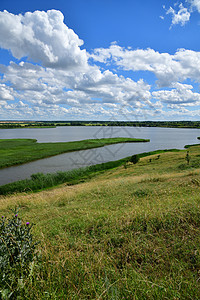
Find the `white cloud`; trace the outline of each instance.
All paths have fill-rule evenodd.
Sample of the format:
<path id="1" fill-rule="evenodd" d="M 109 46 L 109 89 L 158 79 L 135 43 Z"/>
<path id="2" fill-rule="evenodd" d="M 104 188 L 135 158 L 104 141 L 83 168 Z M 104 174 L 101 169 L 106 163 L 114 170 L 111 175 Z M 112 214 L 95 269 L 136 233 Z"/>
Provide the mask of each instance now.
<path id="1" fill-rule="evenodd" d="M 116 119 L 137 118 L 144 119 L 149 117 L 153 118 L 157 116 L 171 116 L 165 111 L 169 108 L 177 110 L 179 115 L 187 113 L 187 106 L 194 107 L 200 104 L 200 95 L 193 91 L 193 87 L 179 82 L 189 79 L 200 83 L 200 53 L 190 50 L 180 49 L 173 55 L 166 53 L 160 53 L 152 49 L 140 49 L 134 50 L 130 47 L 122 48 L 115 42 L 107 49 L 102 48 L 96 49 L 90 54 L 80 48 L 84 44 L 76 34 L 63 23 L 63 16 L 60 12 L 53 10 L 46 12 L 34 12 L 16 16 L 5 11 L 0 13 L 0 47 L 11 50 L 12 54 L 17 58 L 29 57 L 29 62 L 22 61 L 18 63 L 10 62 L 9 66 L 0 65 L 0 71 L 3 75 L 0 81 L 0 118 L 8 118 L 35 119 L 86 119 L 110 119 L 113 115 Z M 130 71 L 146 71 L 154 73 L 157 78 L 158 87 L 163 89 L 151 92 L 151 86 L 142 79 L 136 81 L 113 73 L 111 68 L 117 68 Z M 89 64 L 87 59 L 104 63 L 110 70 L 101 70 L 98 66 Z M 31 61 L 39 63 L 35 66 Z"/>
<path id="2" fill-rule="evenodd" d="M 0 100 L 4 100 L 2 101 L 6 100 L 6 101 L 10 100 L 14 100 L 13 89 L 14 88 L 11 88 L 8 86 L 4 84 L 0 84 Z"/>
<path id="3" fill-rule="evenodd" d="M 182 26 L 183 26 L 188 22 L 190 21 L 190 18 L 192 14 L 194 11 L 198 11 L 200 14 L 200 0 L 183 0 L 183 2 L 177 2 L 174 4 L 174 8 L 172 7 L 171 6 L 168 10 L 164 5 L 163 8 L 165 11 L 166 15 L 172 15 L 172 23 L 170 27 L 170 30 L 174 24 L 175 25 L 179 24 Z M 178 5 L 178 9 L 177 11 L 177 7 Z"/>
<path id="4" fill-rule="evenodd" d="M 91 58 L 95 61 L 103 62 L 107 64 L 112 63 L 125 70 L 140 71 L 148 71 L 154 73 L 158 80 L 157 82 L 159 86 L 169 86 L 174 82 L 186 80 L 188 78 L 192 79 L 200 83 L 200 71 L 199 67 L 200 63 L 200 52 L 192 51 L 193 50 L 179 49 L 173 56 L 168 53 L 160 53 L 152 49 L 147 49 L 145 50 L 141 49 L 131 50 L 121 47 L 117 45 L 112 45 L 106 49 L 101 48 L 95 49 L 93 53 L 91 54 Z"/>
<path id="5" fill-rule="evenodd" d="M 172 90 L 162 90 L 150 92 L 151 86 L 142 80 L 134 81 L 128 78 L 114 74 L 109 70 L 101 72 L 99 68 L 95 66 L 88 68 L 87 72 L 56 70 L 49 68 L 45 68 L 22 62 L 18 64 L 11 62 L 9 66 L 1 66 L 0 69 L 4 74 L 2 85 L 5 88 L 21 101 L 19 105 L 14 104 L 6 107 L 4 102 L 4 106 L 11 117 L 10 111 L 18 111 L 20 117 L 27 111 L 29 118 L 62 118 L 92 118 L 90 119 L 117 117 L 123 110 L 123 117 L 137 118 L 152 117 L 161 114 L 166 107 L 171 108 L 171 105 L 177 105 L 178 110 L 186 106 L 195 106 L 199 105 L 199 94 L 192 91 L 193 87 L 189 85 L 177 83 L 178 79 L 194 78 L 200 82 L 200 72 L 198 68 L 200 58 L 200 54 L 196 52 L 187 50 L 179 50 L 173 55 L 156 52 L 152 49 L 142 50 L 134 50 L 122 48 L 116 45 L 112 45 L 109 49 L 97 49 L 93 57 L 97 60 L 103 51 L 105 63 L 107 57 L 120 67 L 136 71 L 141 70 L 147 70 L 155 73 L 159 80 L 160 86 L 171 86 Z M 152 97 L 158 101 L 152 105 Z M 26 104 L 28 108 L 22 107 L 22 103 Z M 11 83 L 9 87 L 5 84 L 7 82 Z"/>
<path id="6" fill-rule="evenodd" d="M 80 116 L 84 113 L 94 118 L 95 115 L 94 110 L 96 110 L 96 116 L 101 114 L 106 116 L 111 114 L 110 108 L 105 106 L 108 104 L 116 104 L 119 112 L 120 106 L 125 105 L 129 105 L 135 108 L 144 105 L 151 105 L 150 100 L 151 96 L 150 91 L 150 86 L 142 80 L 136 82 L 128 78 L 114 74 L 110 71 L 101 72 L 98 67 L 92 67 L 88 68 L 87 72 L 75 72 L 59 70 L 54 70 L 51 68 L 44 68 L 40 66 L 36 66 L 29 63 L 22 63 L 18 64 L 11 62 L 9 66 L 0 66 L 0 70 L 4 73 L 3 82 L 9 82 L 11 87 L 15 92 L 15 96 L 20 100 L 29 104 L 31 108 L 39 107 L 42 112 L 45 108 L 48 116 L 51 107 L 54 108 L 57 104 L 57 112 L 59 105 L 66 106 L 60 108 L 61 115 L 66 114 L 68 115 L 79 112 Z M 105 105 L 104 111 L 99 108 Z M 37 112 L 32 110 L 33 116 Z M 8 109 L 14 109 L 13 106 Z M 93 112 L 91 116 L 90 111 Z"/>
<path id="7" fill-rule="evenodd" d="M 193 9 L 197 9 L 200 14 L 200 0 L 189 0 L 189 2 L 190 2 Z"/>
<path id="8" fill-rule="evenodd" d="M 87 67 L 87 58 L 86 51 L 79 48 L 83 45 L 83 41 L 75 34 L 73 30 L 68 28 L 63 22 L 64 18 L 63 14 L 59 11 L 55 10 L 50 10 L 46 12 L 43 11 L 27 12 L 23 15 L 15 15 L 6 11 L 0 12 L 0 47 L 11 50 L 13 56 L 19 59 L 27 56 L 29 60 L 39 63 L 46 67 L 65 69 L 79 69 Z"/>
<path id="9" fill-rule="evenodd" d="M 193 87 L 192 85 L 177 83 L 173 85 L 174 87 L 173 89 L 169 90 L 164 90 L 156 91 L 152 92 L 152 96 L 159 100 L 168 104 L 174 104 L 172 105 L 179 104 L 183 104 L 188 106 L 195 105 L 199 105 L 200 103 L 200 94 L 192 91 Z M 175 107 L 174 105 L 173 109 Z"/>
<path id="10" fill-rule="evenodd" d="M 179 9 L 177 13 L 171 6 L 166 12 L 166 14 L 171 14 L 172 16 L 172 25 L 174 25 L 181 24 L 179 25 L 184 26 L 190 19 L 190 13 L 187 8 L 183 7 L 183 6 L 182 2 L 179 6 Z"/>

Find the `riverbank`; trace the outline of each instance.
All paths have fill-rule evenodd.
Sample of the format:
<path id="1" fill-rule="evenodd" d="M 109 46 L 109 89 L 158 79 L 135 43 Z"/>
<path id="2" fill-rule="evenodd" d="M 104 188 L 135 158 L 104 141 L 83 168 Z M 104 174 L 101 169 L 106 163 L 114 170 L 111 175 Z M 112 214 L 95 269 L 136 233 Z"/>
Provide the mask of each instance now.
<path id="1" fill-rule="evenodd" d="M 128 164 L 125 169 L 123 164 L 115 168 L 97 174 L 86 181 L 72 186 L 61 185 L 56 188 L 36 193 L 20 194 L 0 197 L 0 214 L 9 217 L 11 208 L 20 207 L 19 215 L 25 223 L 35 224 L 33 228 L 34 239 L 40 242 L 37 248 L 40 258 L 31 268 L 31 275 L 24 279 L 23 284 L 19 288 L 19 299 L 65 299 L 124 299 L 200 299 L 199 277 L 200 261 L 200 243 L 199 239 L 200 231 L 200 202 L 199 198 L 200 186 L 200 146 L 193 146 L 188 149 L 191 157 L 188 165 L 186 158 L 186 151 L 151 153 L 145 157 L 141 157 L 137 164 Z"/>
<path id="2" fill-rule="evenodd" d="M 3 168 L 15 165 L 23 164 L 29 162 L 40 159 L 64 153 L 95 148 L 102 147 L 109 145 L 121 143 L 128 143 L 149 142 L 149 139 L 122 138 L 104 138 L 100 139 L 91 139 L 79 141 L 70 142 L 48 143 L 37 143 L 37 140 L 33 139 L 0 139 L 0 169 Z"/>
<path id="3" fill-rule="evenodd" d="M 47 189 L 52 188 L 64 183 L 67 185 L 72 185 L 77 184 L 81 182 L 87 181 L 96 176 L 100 173 L 116 168 L 123 165 L 126 167 L 128 162 L 129 162 L 131 157 L 127 157 L 116 161 L 112 161 L 104 163 L 93 165 L 83 168 L 76 169 L 64 172 L 60 171 L 56 173 L 48 174 L 39 173 L 31 175 L 31 179 L 27 179 L 18 181 L 0 186 L 0 195 L 5 195 L 12 194 L 18 192 L 34 192 Z M 173 149 L 167 150 L 159 150 L 138 154 L 139 159 L 140 158 L 153 155 L 159 155 L 166 152 L 177 152 L 182 150 Z"/>

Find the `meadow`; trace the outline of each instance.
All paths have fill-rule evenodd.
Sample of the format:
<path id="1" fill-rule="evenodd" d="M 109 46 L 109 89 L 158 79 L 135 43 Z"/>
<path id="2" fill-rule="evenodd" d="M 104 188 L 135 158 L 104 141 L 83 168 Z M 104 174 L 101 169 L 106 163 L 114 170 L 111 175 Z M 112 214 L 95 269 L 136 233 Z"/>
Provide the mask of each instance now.
<path id="1" fill-rule="evenodd" d="M 8 196 L 0 196 L 0 211 L 3 216 L 10 216 L 12 208 L 20 207 L 19 214 L 23 220 L 35 224 L 32 228 L 34 239 L 40 242 L 36 247 L 39 258 L 32 266 L 30 274 L 24 279 L 23 284 L 18 290 L 18 299 L 191 299 L 200 299 L 200 239 L 200 201 L 199 197 L 200 187 L 200 146 L 193 146 L 188 148 L 189 152 L 189 164 L 186 158 L 187 151 L 152 153 L 144 155 L 137 164 L 127 163 L 96 173 L 85 181 L 74 185 L 62 184 L 57 187 L 34 193 L 20 193 Z"/>

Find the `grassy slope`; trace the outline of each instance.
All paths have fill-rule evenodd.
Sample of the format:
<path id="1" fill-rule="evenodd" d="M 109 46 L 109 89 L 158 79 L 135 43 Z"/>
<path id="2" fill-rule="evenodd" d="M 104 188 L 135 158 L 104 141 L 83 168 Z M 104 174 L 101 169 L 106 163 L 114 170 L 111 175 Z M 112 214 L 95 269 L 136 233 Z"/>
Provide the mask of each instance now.
<path id="1" fill-rule="evenodd" d="M 3 215 L 8 215 L 10 208 L 20 205 L 22 209 L 20 213 L 24 220 L 35 223 L 34 232 L 35 237 L 41 241 L 40 247 L 43 258 L 43 265 L 42 269 L 35 270 L 35 276 L 31 282 L 27 281 L 27 287 L 22 299 L 124 299 L 169 299 L 200 299 L 199 275 L 200 263 L 200 201 L 199 197 L 200 187 L 200 146 L 190 148 L 191 161 L 189 167 L 186 163 L 185 156 L 186 152 L 163 153 L 158 160 L 157 155 L 151 156 L 151 164 L 148 157 L 144 157 L 136 166 L 129 165 L 127 169 L 120 167 L 103 173 L 87 182 L 73 186 L 61 186 L 55 189 L 33 194 L 21 194 L 0 198 L 0 210 Z"/>
<path id="2" fill-rule="evenodd" d="M 37 141 L 33 139 L 0 139 L 0 168 L 2 168 L 10 166 L 24 163 L 51 156 L 56 155 L 67 152 L 95 148 L 118 143 L 133 142 L 148 142 L 149 140 L 142 139 L 122 138 L 107 138 L 103 139 L 92 139 L 72 142 L 52 143 L 37 143 Z"/>

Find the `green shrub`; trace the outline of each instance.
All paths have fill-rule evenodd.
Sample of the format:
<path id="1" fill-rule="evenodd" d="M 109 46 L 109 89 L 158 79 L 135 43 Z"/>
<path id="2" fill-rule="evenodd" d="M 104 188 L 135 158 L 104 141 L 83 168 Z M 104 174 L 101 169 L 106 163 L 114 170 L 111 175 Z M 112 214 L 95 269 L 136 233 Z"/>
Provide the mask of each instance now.
<path id="1" fill-rule="evenodd" d="M 139 162 L 140 158 L 138 154 L 137 154 L 135 155 L 134 155 L 130 157 L 130 161 L 131 163 L 135 164 Z"/>
<path id="2" fill-rule="evenodd" d="M 26 283 L 27 279 L 31 274 L 36 256 L 35 251 L 36 243 L 33 242 L 33 237 L 31 232 L 32 226 L 28 222 L 24 223 L 19 217 L 17 211 L 14 211 L 14 215 L 10 218 L 2 216 L 0 224 L 0 287 L 0 299 L 16 299 L 18 295 L 22 293 Z"/>

